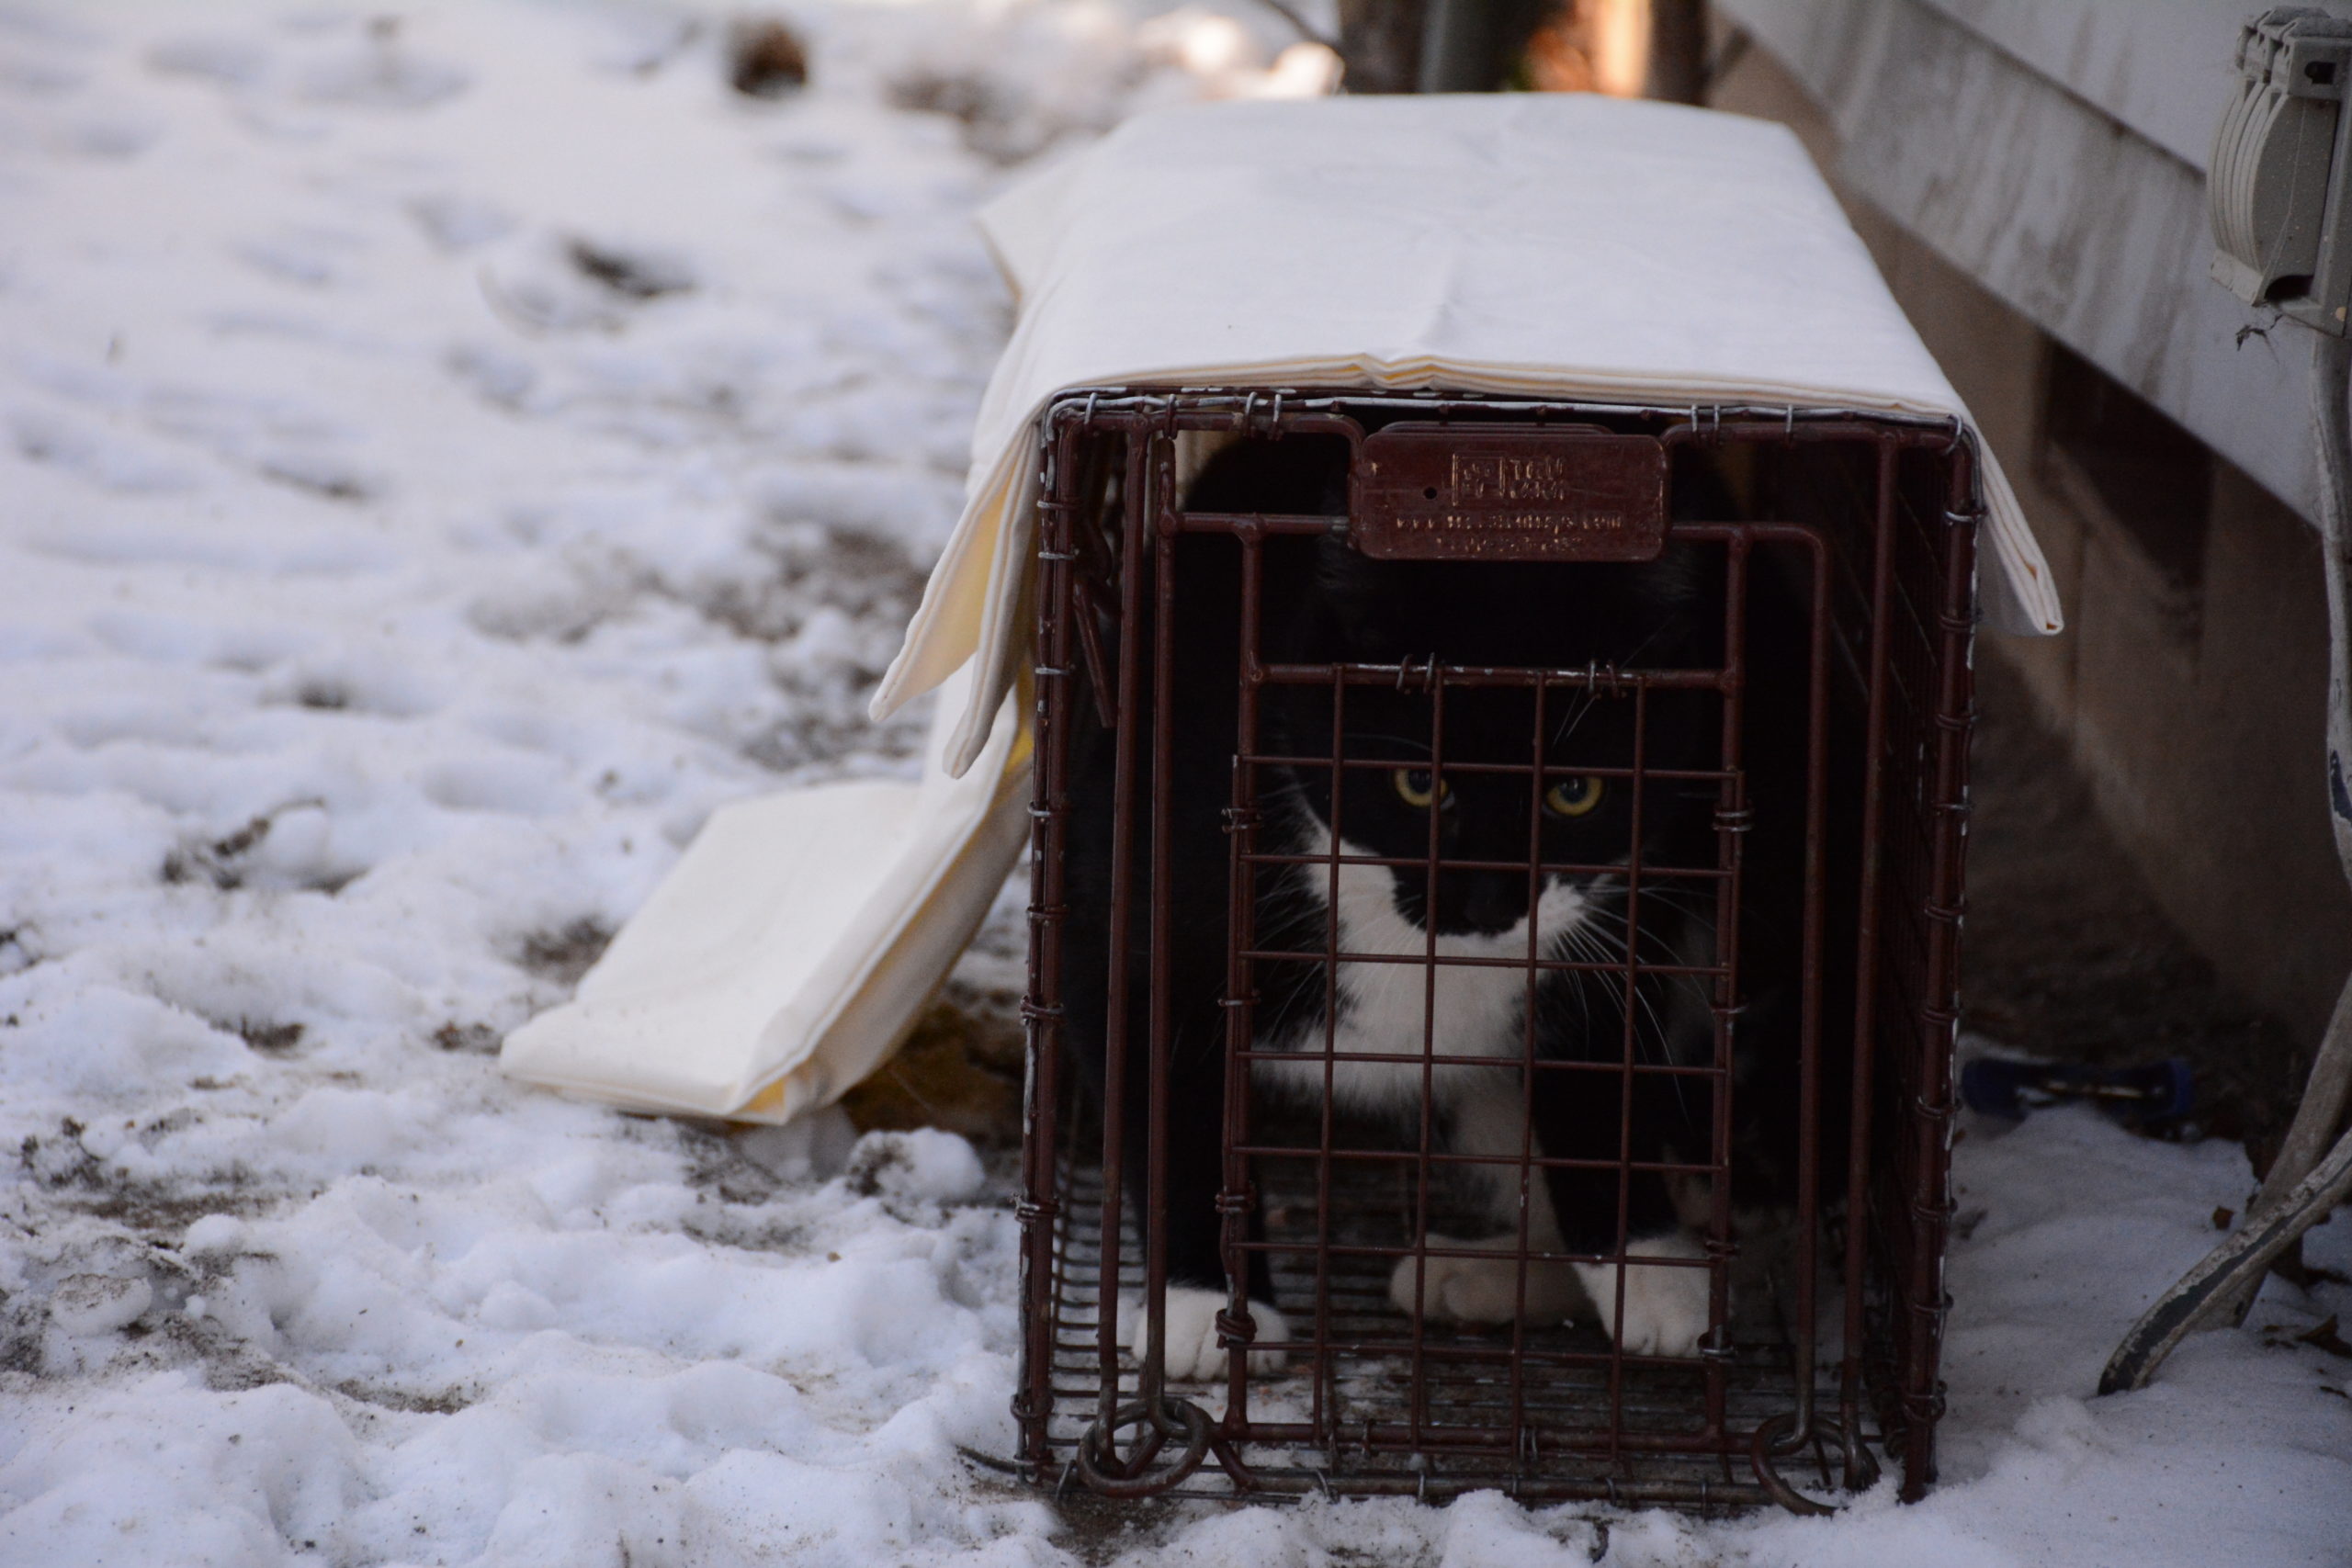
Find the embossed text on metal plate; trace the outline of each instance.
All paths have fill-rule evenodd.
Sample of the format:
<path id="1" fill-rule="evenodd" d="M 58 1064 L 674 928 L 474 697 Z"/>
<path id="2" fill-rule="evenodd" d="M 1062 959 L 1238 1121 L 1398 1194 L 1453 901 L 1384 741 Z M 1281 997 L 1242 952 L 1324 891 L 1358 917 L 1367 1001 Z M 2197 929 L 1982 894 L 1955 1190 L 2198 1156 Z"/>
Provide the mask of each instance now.
<path id="1" fill-rule="evenodd" d="M 1364 438 L 1351 481 L 1351 538 L 1364 554 L 1380 559 L 1647 560 L 1661 553 L 1666 527 L 1667 455 L 1657 438 L 1589 429 L 1532 428 L 1508 430 L 1417 422 L 1386 427 Z"/>

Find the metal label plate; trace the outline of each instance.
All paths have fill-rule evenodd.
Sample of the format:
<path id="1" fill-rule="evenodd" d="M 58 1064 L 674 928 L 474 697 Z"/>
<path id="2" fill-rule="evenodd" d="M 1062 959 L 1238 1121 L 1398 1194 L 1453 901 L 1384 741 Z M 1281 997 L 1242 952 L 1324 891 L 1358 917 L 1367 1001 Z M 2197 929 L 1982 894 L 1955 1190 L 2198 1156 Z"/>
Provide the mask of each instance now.
<path id="1" fill-rule="evenodd" d="M 1570 561 L 1654 560 L 1664 548 L 1668 455 L 1657 438 L 1588 429 L 1523 429 L 1508 431 L 1417 423 L 1389 426 L 1364 438 L 1351 481 L 1351 539 L 1365 555 L 1381 559 Z"/>

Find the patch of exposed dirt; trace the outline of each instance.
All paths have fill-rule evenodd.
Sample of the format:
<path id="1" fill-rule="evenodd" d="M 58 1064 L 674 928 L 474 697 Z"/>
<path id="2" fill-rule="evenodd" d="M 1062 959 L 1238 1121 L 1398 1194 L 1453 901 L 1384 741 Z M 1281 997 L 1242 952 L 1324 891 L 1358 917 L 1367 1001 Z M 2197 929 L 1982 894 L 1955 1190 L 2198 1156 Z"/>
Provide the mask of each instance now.
<path id="1" fill-rule="evenodd" d="M 232 1028 L 254 1050 L 268 1055 L 283 1055 L 293 1050 L 304 1037 L 306 1026 L 300 1022 L 271 1022 L 267 1021 L 240 1018 Z"/>
<path id="2" fill-rule="evenodd" d="M 567 246 L 568 258 L 580 273 L 616 295 L 630 301 L 642 302 L 692 290 L 695 284 L 691 274 L 673 259 L 628 251 L 576 238 Z"/>
<path id="3" fill-rule="evenodd" d="M 172 886 L 205 881 L 220 891 L 232 891 L 243 886 L 248 874 L 244 858 L 268 836 L 280 814 L 300 808 L 323 807 L 323 802 L 313 797 L 290 801 L 249 819 L 243 826 L 219 839 L 187 842 L 167 853 L 158 872 L 162 881 Z M 351 879 L 347 877 L 320 886 L 322 891 L 336 892 Z"/>
<path id="4" fill-rule="evenodd" d="M 1018 1146 L 1021 1136 L 1021 1101 L 1024 1043 L 1016 998 L 951 983 L 918 1022 L 901 1052 L 844 1097 L 843 1105 L 859 1132 L 938 1127 L 959 1134 L 981 1148 Z"/>
<path id="5" fill-rule="evenodd" d="M 567 987 L 575 986 L 608 946 L 615 931 L 593 917 L 582 917 L 558 930 L 532 933 L 524 939 L 516 960 L 528 973 Z M 462 1039 L 456 1044 L 444 1047 L 453 1049 L 462 1044 Z"/>
<path id="6" fill-rule="evenodd" d="M 412 1414 L 453 1415 L 471 1405 L 476 1396 L 472 1390 L 455 1388 L 426 1393 L 373 1385 L 354 1380 L 334 1385 L 335 1392 L 354 1400 L 379 1407 Z"/>
<path id="7" fill-rule="evenodd" d="M 770 1202 L 783 1188 L 783 1182 L 765 1167 L 745 1156 L 735 1140 L 741 1125 L 723 1122 L 674 1118 L 678 1148 L 689 1160 L 687 1180 L 706 1202 L 715 1197 L 721 1204 L 756 1206 Z"/>
<path id="8" fill-rule="evenodd" d="M 479 1021 L 464 1022 L 452 1021 L 441 1025 L 430 1037 L 435 1048 L 447 1052 L 481 1055 L 497 1055 L 503 1039 L 502 1032 L 492 1025 Z"/>

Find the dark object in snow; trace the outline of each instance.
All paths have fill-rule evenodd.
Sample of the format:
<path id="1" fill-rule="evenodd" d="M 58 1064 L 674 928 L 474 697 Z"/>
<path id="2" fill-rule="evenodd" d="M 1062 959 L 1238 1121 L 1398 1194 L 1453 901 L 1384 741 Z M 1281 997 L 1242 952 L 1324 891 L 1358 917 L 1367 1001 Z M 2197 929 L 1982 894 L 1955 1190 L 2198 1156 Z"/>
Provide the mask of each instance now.
<path id="1" fill-rule="evenodd" d="M 206 881 L 220 891 L 232 891 L 243 886 L 249 874 L 244 858 L 267 838 L 280 814 L 324 806 L 317 797 L 291 801 L 253 818 L 243 826 L 220 839 L 186 844 L 167 853 L 158 874 L 165 884 L 177 885 Z M 347 883 L 347 878 L 322 890 L 335 891 Z"/>
<path id="2" fill-rule="evenodd" d="M 291 1051 L 303 1038 L 307 1027 L 300 1022 L 275 1023 L 261 1020 L 241 1019 L 236 1021 L 235 1032 L 252 1049 L 265 1054 L 275 1055 Z"/>
<path id="3" fill-rule="evenodd" d="M 2340 1315 L 2332 1314 L 2319 1324 L 2298 1334 L 2285 1325 L 2270 1325 L 2262 1330 L 2263 1343 L 2270 1349 L 2282 1349 L 2296 1346 L 2312 1347 L 2337 1359 L 2352 1359 L 2352 1341 L 2347 1341 L 2340 1335 Z"/>
<path id="4" fill-rule="evenodd" d="M 502 1037 L 500 1032 L 487 1024 L 480 1022 L 458 1022 L 453 1021 L 443 1024 L 431 1036 L 432 1044 L 442 1051 L 495 1055 Z"/>
<path id="5" fill-rule="evenodd" d="M 2332 1314 L 2323 1322 L 2308 1331 L 2293 1337 L 2296 1343 L 2312 1346 L 2340 1359 L 2352 1359 L 2352 1342 L 2347 1342 L 2339 1332 L 2339 1316 Z"/>
<path id="6" fill-rule="evenodd" d="M 518 956 L 519 965 L 530 973 L 568 987 L 576 985 L 602 954 L 613 938 L 613 931 L 594 917 L 582 917 L 558 931 L 535 932 L 525 939 Z"/>
<path id="7" fill-rule="evenodd" d="M 2193 1073 L 2187 1058 L 2172 1057 L 2157 1063 L 2124 1067 L 2099 1067 L 2073 1063 L 2041 1063 L 1982 1056 L 1964 1065 L 1961 1074 L 1961 1091 L 1967 1107 L 1981 1113 L 2019 1120 L 2030 1111 L 2068 1100 L 2086 1100 L 2126 1125 L 2141 1131 L 2177 1122 L 2190 1114 L 2195 1103 Z"/>
<path id="8" fill-rule="evenodd" d="M 633 300 L 645 301 L 693 289 L 693 275 L 682 263 L 664 257 L 597 244 L 584 240 L 573 240 L 567 248 L 570 260 L 581 273 L 615 292 Z"/>
<path id="9" fill-rule="evenodd" d="M 735 91 L 752 97 L 777 98 L 806 85 L 809 73 L 806 48 L 797 34 L 780 19 L 749 18 L 738 22 L 730 31 L 729 52 L 729 82 Z"/>
<path id="10" fill-rule="evenodd" d="M 1045 413 L 1035 604 L 1036 736 L 1020 1461 L 1030 1478 L 1111 1495 L 1451 1495 L 1505 1485 L 1521 1499 L 1825 1509 L 1791 1485 L 1866 1487 L 1886 1452 L 1913 1498 L 1933 1479 L 1944 1290 L 1977 518 L 1975 447 L 1950 424 L 1826 411 L 1670 408 L 1291 389 L 1069 392 Z M 1701 645 L 1576 649 L 1516 641 L 1527 596 L 1563 604 L 1657 562 L 1685 559 Z M 1313 567 L 1327 595 L 1374 575 L 1490 592 L 1492 619 L 1434 647 L 1413 617 L 1381 648 L 1309 637 L 1299 573 Z M 1295 485 L 1197 505 L 1176 479 L 1180 439 L 1229 432 L 1279 466 L 1345 459 L 1337 502 Z M 1781 1177 L 1794 1194 L 1784 1247 L 1734 1232 L 1731 1215 Z M 1580 886 L 1611 941 L 1568 942 L 1541 899 Z M 1407 597 L 1385 589 L 1333 609 L 1378 628 Z M 1401 851 L 1374 812 L 1403 809 L 1424 826 Z M 1514 1217 L 1500 1224 L 1477 1188 L 1505 1188 Z M 1510 836 L 1487 799 L 1517 799 Z M 1494 1125 L 1464 1134 L 1474 1097 Z M 1563 817 L 1615 843 L 1562 835 Z"/>

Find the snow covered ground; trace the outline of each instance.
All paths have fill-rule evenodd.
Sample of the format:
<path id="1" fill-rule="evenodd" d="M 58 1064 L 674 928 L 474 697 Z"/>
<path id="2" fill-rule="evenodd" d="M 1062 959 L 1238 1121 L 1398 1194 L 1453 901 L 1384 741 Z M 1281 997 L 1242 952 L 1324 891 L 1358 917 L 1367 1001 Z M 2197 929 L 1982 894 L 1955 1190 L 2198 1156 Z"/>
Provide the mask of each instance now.
<path id="1" fill-rule="evenodd" d="M 723 83 L 720 12 L 492 0 L 368 11 L 289 0 L 6 0 L 0 28 L 0 1146 L 18 1151 L 0 1213 L 0 1563 L 1054 1563 L 1085 1551 L 1146 1562 L 2341 1564 L 2352 1561 L 2352 1364 L 2292 1339 L 2352 1297 L 2270 1288 L 2253 1333 L 2200 1337 L 2144 1394 L 2089 1402 L 2099 1360 L 2141 1304 L 2203 1250 L 2251 1183 L 2237 1150 L 2135 1142 L 2086 1114 L 2056 1113 L 1962 1144 L 1944 1485 L 1919 1507 L 1876 1493 L 1834 1521 L 1518 1509 L 1498 1498 L 1176 1514 L 1135 1535 L 1081 1540 L 1041 1503 L 956 1453 L 1007 1449 L 1015 1313 L 1004 1179 L 949 1134 L 852 1135 L 843 1122 L 739 1135 L 593 1110 L 506 1084 L 492 1059 L 501 1032 L 557 999 L 718 802 L 807 779 L 908 770 L 920 715 L 876 730 L 861 715 L 957 499 L 968 423 L 1008 308 L 966 217 L 1030 157 L 1148 104 L 1249 87 L 1282 25 L 1234 0 L 1249 30 L 1078 3 L 795 5 L 815 73 L 805 93 L 755 102 Z M 1001 982 L 1014 923 L 1000 919 L 969 976 Z M 2352 1220 L 2337 1219 L 2312 1256 L 2352 1267 Z"/>

